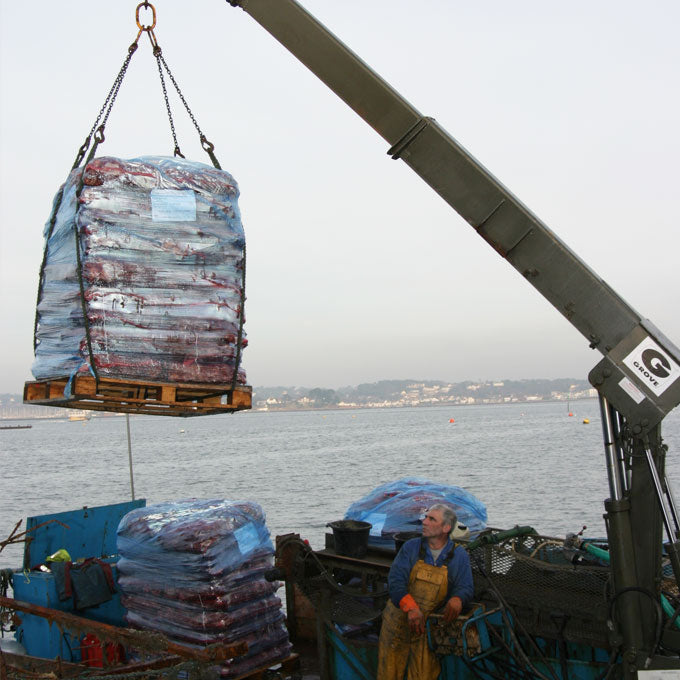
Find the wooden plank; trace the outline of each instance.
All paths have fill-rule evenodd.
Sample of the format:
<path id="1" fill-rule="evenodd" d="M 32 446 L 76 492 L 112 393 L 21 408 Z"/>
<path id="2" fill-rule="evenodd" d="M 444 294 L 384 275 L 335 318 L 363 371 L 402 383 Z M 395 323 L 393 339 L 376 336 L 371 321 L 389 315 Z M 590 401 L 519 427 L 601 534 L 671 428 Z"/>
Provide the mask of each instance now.
<path id="1" fill-rule="evenodd" d="M 177 392 L 176 388 L 172 386 L 165 385 L 161 387 L 161 401 L 168 403 L 170 402 L 174 402 L 176 398 L 176 392 Z"/>

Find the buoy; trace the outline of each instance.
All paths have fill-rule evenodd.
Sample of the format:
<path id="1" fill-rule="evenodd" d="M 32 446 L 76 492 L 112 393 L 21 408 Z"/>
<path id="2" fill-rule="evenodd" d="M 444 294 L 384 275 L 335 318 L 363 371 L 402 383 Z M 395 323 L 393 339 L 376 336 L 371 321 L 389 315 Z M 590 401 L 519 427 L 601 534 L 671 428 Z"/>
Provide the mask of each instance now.
<path id="1" fill-rule="evenodd" d="M 450 418 L 449 421 L 449 423 L 455 423 L 455 419 L 454 418 Z"/>
<path id="2" fill-rule="evenodd" d="M 585 418 L 584 420 L 583 418 L 583 424 L 588 424 L 590 423 L 589 419 Z"/>
<path id="3" fill-rule="evenodd" d="M 569 417 L 572 417 L 573 415 L 572 411 L 571 413 L 570 411 L 568 414 Z"/>

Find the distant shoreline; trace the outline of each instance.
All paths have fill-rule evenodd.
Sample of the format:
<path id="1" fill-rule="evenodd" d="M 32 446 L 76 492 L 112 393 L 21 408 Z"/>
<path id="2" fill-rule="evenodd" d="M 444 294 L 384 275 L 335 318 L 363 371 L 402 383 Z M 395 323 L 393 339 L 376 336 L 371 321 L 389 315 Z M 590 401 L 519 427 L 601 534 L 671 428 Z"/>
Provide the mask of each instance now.
<path id="1" fill-rule="evenodd" d="M 307 407 L 297 406 L 276 406 L 264 408 L 254 408 L 238 412 L 243 414 L 252 413 L 310 412 L 396 409 L 419 408 L 435 408 L 440 407 L 459 408 L 473 406 L 534 405 L 548 403 L 568 403 L 566 399 L 560 398 L 547 399 L 540 399 L 488 402 L 464 403 L 429 403 L 402 405 L 394 404 L 375 406 L 358 405 L 344 406 L 335 405 Z M 60 421 L 69 422 L 69 414 L 53 416 L 48 415 L 40 416 L 6 417 L 0 416 L 0 423 L 47 421 Z M 120 413 L 110 413 L 90 411 L 92 419 L 118 417 L 126 414 Z M 584 401 L 595 397 L 585 396 L 587 397 L 572 397 L 569 402 Z M 80 424 L 87 421 L 78 420 L 73 422 Z M 133 416 L 141 415 L 145 416 L 149 414 L 129 414 Z"/>
<path id="2" fill-rule="evenodd" d="M 406 404 L 402 405 L 396 404 L 391 404 L 383 406 L 372 406 L 362 405 L 342 406 L 334 405 L 330 406 L 300 407 L 286 407 L 252 408 L 250 412 L 301 412 L 324 411 L 370 410 L 391 409 L 422 408 L 435 408 L 442 407 L 458 408 L 476 406 L 532 405 L 550 403 L 568 403 L 567 399 L 555 398 L 551 399 L 540 399 L 490 402 L 460 403 L 438 403 Z M 569 402 L 574 402 L 595 399 L 595 396 L 572 397 Z"/>

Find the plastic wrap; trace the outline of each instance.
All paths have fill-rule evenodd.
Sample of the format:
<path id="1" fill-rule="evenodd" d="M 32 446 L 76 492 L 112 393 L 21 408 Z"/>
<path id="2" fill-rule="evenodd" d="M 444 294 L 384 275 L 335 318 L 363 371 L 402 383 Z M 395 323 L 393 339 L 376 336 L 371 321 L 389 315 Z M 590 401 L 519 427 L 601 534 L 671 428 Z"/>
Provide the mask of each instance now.
<path id="1" fill-rule="evenodd" d="M 148 592 L 149 588 L 158 589 L 169 594 L 182 591 L 185 597 L 193 599 L 201 598 L 203 593 L 231 593 L 233 589 L 238 589 L 250 585 L 254 578 L 264 577 L 264 573 L 273 566 L 273 556 L 269 554 L 263 557 L 247 561 L 237 568 L 227 573 L 212 575 L 203 570 L 172 570 L 172 582 L 159 582 L 157 569 L 146 564 L 124 558 L 119 559 L 117 565 L 119 574 L 124 583 L 131 584 L 132 592 Z"/>
<path id="2" fill-rule="evenodd" d="M 273 566 L 271 559 L 263 559 L 258 562 L 248 562 L 239 571 L 243 577 L 240 581 L 230 578 L 234 572 L 224 579 L 215 579 L 205 582 L 193 582 L 187 587 L 178 587 L 167 584 L 150 584 L 148 578 L 142 578 L 138 573 L 125 574 L 118 568 L 118 583 L 122 590 L 129 595 L 161 600 L 175 606 L 186 603 L 229 612 L 247 602 L 273 594 L 279 589 L 281 583 L 265 581 L 262 577 L 265 571 Z"/>
<path id="3" fill-rule="evenodd" d="M 46 259 L 38 308 L 37 345 L 33 373 L 38 380 L 88 372 L 90 361 L 80 293 L 76 247 L 76 232 L 80 251 L 84 300 L 95 367 L 100 377 L 134 378 L 165 382 L 229 383 L 233 376 L 241 310 L 245 240 L 237 202 L 239 191 L 231 174 L 201 163 L 172 158 L 145 157 L 129 160 L 102 157 L 71 173 L 63 188 L 63 197 L 52 232 L 46 243 Z M 84 185 L 79 198 L 75 194 L 82 172 Z M 245 383 L 245 373 L 239 370 L 238 382 Z"/>
<path id="4" fill-rule="evenodd" d="M 126 610 L 126 621 L 132 627 L 160 632 L 179 643 L 202 646 L 218 643 L 230 644 L 245 640 L 250 645 L 247 655 L 217 668 L 222 677 L 245 673 L 269 662 L 273 663 L 288 656 L 290 649 L 279 598 L 274 594 L 279 584 L 265 581 L 264 572 L 273 566 L 273 549 L 262 508 L 254 502 L 240 501 L 190 499 L 140 508 L 125 515 L 118 526 L 118 584 L 122 592 L 121 601 Z"/>
<path id="5" fill-rule="evenodd" d="M 130 573 L 130 563 L 134 563 L 134 573 L 140 574 L 150 582 L 160 581 L 162 585 L 175 585 L 171 577 L 176 574 L 179 586 L 185 586 L 187 581 L 203 581 L 237 572 L 245 564 L 273 555 L 273 548 L 262 509 L 258 504 L 247 501 L 209 500 L 186 499 L 170 503 L 157 504 L 134 510 L 123 517 L 118 527 L 117 542 L 118 550 L 123 559 L 118 564 L 122 573 Z"/>
<path id="6" fill-rule="evenodd" d="M 227 609 L 220 606 L 169 600 L 156 596 L 146 595 L 125 594 L 122 598 L 123 605 L 127 608 L 153 617 L 162 612 L 163 618 L 171 618 L 179 625 L 188 628 L 194 627 L 198 620 L 204 630 L 217 631 L 228 630 L 232 633 L 236 626 L 247 620 L 267 613 L 271 610 L 281 611 L 281 603 L 280 599 L 272 594 L 265 597 L 255 598 L 238 606 Z"/>
<path id="7" fill-rule="evenodd" d="M 269 625 L 283 620 L 280 600 L 277 604 L 249 616 L 247 614 L 238 619 L 231 620 L 229 625 L 213 628 L 204 627 L 200 616 L 190 621 L 177 616 L 180 611 L 169 611 L 159 608 L 145 609 L 137 608 L 135 602 L 129 602 L 130 607 L 126 615 L 126 621 L 133 627 L 143 629 L 158 631 L 179 642 L 185 642 L 203 646 L 219 642 L 229 644 L 240 641 L 245 635 L 252 633 L 260 633 Z"/>
<path id="8" fill-rule="evenodd" d="M 369 545 L 392 547 L 396 532 L 418 531 L 422 523 L 422 518 L 427 509 L 432 505 L 439 502 L 448 504 L 456 511 L 459 523 L 466 525 L 473 534 L 482 530 L 486 527 L 487 514 L 485 505 L 473 495 L 458 486 L 444 485 L 420 478 L 403 478 L 380 486 L 350 506 L 344 518 L 369 522 L 373 525 L 369 537 Z"/>

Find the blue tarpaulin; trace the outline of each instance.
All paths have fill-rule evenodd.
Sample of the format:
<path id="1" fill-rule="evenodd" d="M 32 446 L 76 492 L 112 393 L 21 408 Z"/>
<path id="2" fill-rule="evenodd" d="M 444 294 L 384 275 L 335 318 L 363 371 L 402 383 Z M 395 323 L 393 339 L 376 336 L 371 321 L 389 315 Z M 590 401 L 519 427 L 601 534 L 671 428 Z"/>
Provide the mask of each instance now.
<path id="1" fill-rule="evenodd" d="M 459 523 L 467 526 L 472 535 L 486 528 L 487 514 L 485 505 L 472 494 L 457 486 L 441 484 L 422 478 L 408 477 L 381 485 L 359 500 L 353 503 L 346 512 L 345 518 L 369 522 L 373 525 L 369 537 L 369 544 L 380 546 L 392 547 L 395 533 L 420 530 L 422 518 L 427 509 L 435 503 L 444 503 L 450 505 L 457 514 Z"/>

